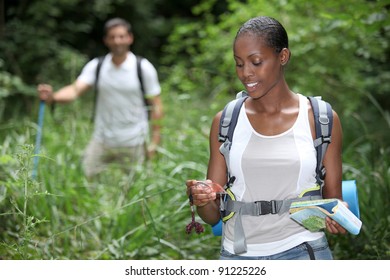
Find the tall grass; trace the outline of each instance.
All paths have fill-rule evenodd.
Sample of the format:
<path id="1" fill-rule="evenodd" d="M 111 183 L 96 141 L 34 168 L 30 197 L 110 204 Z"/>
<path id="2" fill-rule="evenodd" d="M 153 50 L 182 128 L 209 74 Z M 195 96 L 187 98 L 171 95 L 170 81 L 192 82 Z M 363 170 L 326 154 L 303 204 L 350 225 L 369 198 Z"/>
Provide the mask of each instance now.
<path id="1" fill-rule="evenodd" d="M 99 180 L 89 182 L 82 173 L 80 159 L 91 134 L 90 107 L 88 98 L 69 105 L 58 106 L 54 114 L 46 111 L 37 180 L 32 180 L 31 175 L 34 138 L 37 130 L 35 116 L 14 120 L 0 126 L 1 145 L 0 160 L 0 258 L 5 259 L 214 259 L 218 257 L 220 238 L 212 235 L 210 226 L 206 226 L 206 233 L 199 235 L 185 233 L 185 226 L 191 219 L 189 204 L 185 192 L 185 180 L 191 178 L 204 179 L 208 157 L 208 134 L 212 117 L 226 102 L 229 97 L 214 96 L 212 100 L 199 99 L 196 95 L 170 93 L 164 97 L 166 115 L 163 128 L 163 142 L 156 158 L 130 174 L 124 173 L 113 165 Z M 358 180 L 361 213 L 364 226 L 359 236 L 330 236 L 330 243 L 337 259 L 389 259 L 389 201 L 390 179 L 389 147 L 378 147 L 370 138 L 353 143 L 346 144 L 344 159 L 345 178 Z M 369 129 L 365 137 L 369 138 Z"/>
<path id="2" fill-rule="evenodd" d="M 389 136 L 388 131 L 390 131 L 389 112 L 380 107 L 380 106 L 370 94 L 368 99 L 370 102 L 368 108 L 375 108 L 375 111 L 367 110 L 366 115 L 362 114 L 354 114 L 350 120 L 345 122 L 346 133 L 349 133 L 353 141 L 344 144 L 344 158 L 343 171 L 345 179 L 354 179 L 357 181 L 361 218 L 363 225 L 361 233 L 356 237 L 348 235 L 343 237 L 332 237 L 334 244 L 335 250 L 339 258 L 348 259 L 390 259 L 390 153 Z M 355 250 L 348 250 L 351 246 Z"/>
<path id="3" fill-rule="evenodd" d="M 80 159 L 91 134 L 90 113 L 89 107 L 81 100 L 71 105 L 57 107 L 53 115 L 46 110 L 41 149 L 37 181 L 33 180 L 29 177 L 32 167 L 33 154 L 26 144 L 33 143 L 37 127 L 34 123 L 34 117 L 18 120 L 9 125 L 2 135 L 6 135 L 2 148 L 2 159 L 7 162 L 1 169 L 2 191 L 1 210 L 6 213 L 1 216 L 0 236 L 2 240 L 0 256 L 5 259 L 187 259 L 217 258 L 219 246 L 218 238 L 212 236 L 210 227 L 206 227 L 206 233 L 201 235 L 186 235 L 185 226 L 191 219 L 189 204 L 185 192 L 185 180 L 189 178 L 204 178 L 208 154 L 208 146 L 207 137 L 211 114 L 202 102 L 190 102 L 195 106 L 185 109 L 188 102 L 188 96 L 179 96 L 166 103 L 166 117 L 163 130 L 163 142 L 157 158 L 146 163 L 144 167 L 127 174 L 114 167 L 104 173 L 100 180 L 88 182 L 82 173 Z M 25 196 L 20 184 L 13 184 L 21 179 L 26 180 L 25 187 L 32 193 L 43 195 Z M 30 217 L 46 223 L 23 225 Z M 20 161 L 15 160 L 23 150 L 24 158 Z M 27 235 L 22 226 L 32 231 Z M 22 213 L 17 210 L 24 206 Z"/>

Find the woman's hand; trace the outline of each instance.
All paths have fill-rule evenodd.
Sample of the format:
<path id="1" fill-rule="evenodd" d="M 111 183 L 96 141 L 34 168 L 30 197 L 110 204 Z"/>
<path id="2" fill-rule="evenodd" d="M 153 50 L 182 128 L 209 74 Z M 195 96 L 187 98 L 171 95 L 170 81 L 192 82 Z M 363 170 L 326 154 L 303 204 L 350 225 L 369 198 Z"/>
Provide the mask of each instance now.
<path id="1" fill-rule="evenodd" d="M 202 181 L 192 180 L 188 180 L 187 182 L 186 180 L 187 192 L 187 196 L 191 198 L 192 200 L 192 204 L 197 206 L 198 207 L 202 207 L 206 205 L 211 201 L 214 201 L 216 198 L 216 191 L 213 189 L 212 184 L 213 184 L 211 180 Z"/>
<path id="2" fill-rule="evenodd" d="M 340 225 L 335 221 L 328 217 L 326 217 L 326 228 L 329 233 L 334 234 L 346 234 L 347 231 Z"/>
<path id="3" fill-rule="evenodd" d="M 326 217 L 326 221 L 325 219 L 326 224 L 326 228 L 329 233 L 334 234 L 346 234 L 347 232 L 345 228 L 344 228 L 339 224 L 335 221 L 329 217 Z M 344 205 L 349 208 L 348 203 L 344 201 L 343 200 Z"/>

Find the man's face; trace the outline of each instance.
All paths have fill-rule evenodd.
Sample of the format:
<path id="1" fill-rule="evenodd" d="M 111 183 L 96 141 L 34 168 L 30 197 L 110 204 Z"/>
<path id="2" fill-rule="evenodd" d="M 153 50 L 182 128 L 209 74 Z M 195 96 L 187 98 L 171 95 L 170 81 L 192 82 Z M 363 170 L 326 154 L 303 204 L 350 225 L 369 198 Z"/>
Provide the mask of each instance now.
<path id="1" fill-rule="evenodd" d="M 104 41 L 105 45 L 109 48 L 110 52 L 114 55 L 122 55 L 126 54 L 129 50 L 130 45 L 133 43 L 133 37 L 124 26 L 116 26 L 109 29 L 105 37 L 104 36 Z"/>

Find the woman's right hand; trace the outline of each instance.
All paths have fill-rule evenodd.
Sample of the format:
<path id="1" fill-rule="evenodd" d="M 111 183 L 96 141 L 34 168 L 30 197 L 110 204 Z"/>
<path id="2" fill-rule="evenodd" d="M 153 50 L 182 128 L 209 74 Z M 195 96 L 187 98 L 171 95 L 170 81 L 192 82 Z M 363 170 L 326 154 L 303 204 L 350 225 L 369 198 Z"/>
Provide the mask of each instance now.
<path id="1" fill-rule="evenodd" d="M 187 192 L 187 196 L 192 196 L 192 201 L 193 205 L 200 207 L 207 205 L 210 201 L 214 201 L 216 199 L 217 193 L 214 189 L 212 185 L 213 184 L 211 180 L 202 181 L 194 180 L 188 180 L 187 182 L 186 180 Z"/>
<path id="2" fill-rule="evenodd" d="M 39 84 L 37 87 L 38 95 L 40 99 L 41 100 L 46 102 L 47 103 L 52 103 L 53 101 L 53 89 L 51 85 L 47 84 Z"/>

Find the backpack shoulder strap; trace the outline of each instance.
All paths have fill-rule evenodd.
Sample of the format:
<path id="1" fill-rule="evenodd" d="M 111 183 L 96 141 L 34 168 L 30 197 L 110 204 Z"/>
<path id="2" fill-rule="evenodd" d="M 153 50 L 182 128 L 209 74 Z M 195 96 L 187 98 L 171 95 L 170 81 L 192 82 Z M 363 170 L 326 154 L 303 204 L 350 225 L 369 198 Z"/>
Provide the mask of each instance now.
<path id="1" fill-rule="evenodd" d="M 93 109 L 91 119 L 92 122 L 94 119 L 96 109 L 96 105 L 98 94 L 98 82 L 100 70 L 105 57 L 106 56 L 101 56 L 99 57 L 98 58 L 98 62 L 95 73 L 94 93 Z"/>
<path id="2" fill-rule="evenodd" d="M 143 77 L 142 73 L 141 62 L 143 58 L 142 56 L 136 55 L 137 73 L 140 83 L 142 93 L 145 94 L 144 85 L 142 75 Z M 102 56 L 98 57 L 98 62 L 95 74 L 95 83 L 94 85 L 95 91 L 96 93 L 98 89 L 97 88 L 98 80 L 101 67 L 102 64 L 105 56 Z"/>
<path id="3" fill-rule="evenodd" d="M 136 55 L 137 73 L 140 84 L 140 86 L 142 94 L 145 107 L 148 115 L 148 119 L 152 118 L 151 117 L 151 109 L 150 104 L 146 96 L 146 94 L 144 86 L 143 75 L 142 70 L 141 63 L 144 58 L 142 56 Z"/>
<path id="4" fill-rule="evenodd" d="M 95 91 L 96 93 L 98 89 L 97 88 L 99 76 L 100 70 L 105 57 L 106 56 L 101 56 L 97 58 L 98 60 L 98 62 L 95 73 L 95 81 L 94 85 Z"/>
<path id="5" fill-rule="evenodd" d="M 98 62 L 95 74 L 94 93 L 95 91 L 94 98 L 94 104 L 92 116 L 91 120 L 93 121 L 95 115 L 97 98 L 98 96 L 98 83 L 100 70 L 105 57 L 106 56 L 102 56 L 98 57 Z M 143 57 L 138 55 L 136 55 L 137 73 L 138 78 L 140 82 L 141 91 L 143 96 L 145 106 L 148 107 L 148 103 L 145 94 L 143 79 L 141 64 Z"/>
<path id="6" fill-rule="evenodd" d="M 144 57 L 142 57 L 138 55 L 136 55 L 137 70 L 137 74 L 139 79 L 142 93 L 145 94 L 144 86 L 143 81 L 143 77 L 142 79 L 143 74 L 142 73 L 141 62 L 143 58 Z"/>
<path id="7" fill-rule="evenodd" d="M 144 100 L 145 106 L 148 106 L 148 102 L 147 101 L 144 87 L 143 76 L 142 72 L 141 63 L 143 59 L 143 57 L 142 56 L 136 55 L 137 71 L 138 78 L 140 83 L 141 90 Z"/>
<path id="8" fill-rule="evenodd" d="M 222 113 L 220 121 L 219 128 L 218 140 L 222 143 L 219 149 L 222 154 L 223 154 L 226 164 L 229 180 L 226 186 L 228 187 L 234 182 L 235 178 L 234 176 L 231 177 L 229 173 L 230 168 L 229 165 L 229 158 L 230 150 L 232 143 L 234 130 L 237 123 L 239 112 L 242 105 L 248 96 L 246 92 L 242 91 L 237 94 L 236 98 L 228 103 L 225 107 Z"/>
<path id="9" fill-rule="evenodd" d="M 324 157 L 328 146 L 331 141 L 331 134 L 333 122 L 333 113 L 331 105 L 327 102 L 323 101 L 320 97 L 311 97 L 310 95 L 309 99 L 312 107 L 315 124 L 316 137 L 314 141 L 314 146 L 317 152 L 316 178 L 319 185 L 322 188 L 324 181 L 326 171 L 322 161 Z M 229 153 L 232 143 L 234 130 L 237 123 L 239 111 L 243 103 L 247 97 L 246 91 L 242 91 L 237 94 L 236 98 L 228 103 L 223 110 L 220 121 L 219 130 L 219 141 L 223 143 L 220 149 L 221 152 L 225 157 L 228 164 Z"/>
<path id="10" fill-rule="evenodd" d="M 317 182 L 322 189 L 326 172 L 323 161 L 327 148 L 331 141 L 331 135 L 333 123 L 333 113 L 331 105 L 329 103 L 322 100 L 318 97 L 307 97 L 310 101 L 312 108 L 314 117 L 316 137 L 314 141 L 314 146 L 317 152 L 317 157 L 316 176 Z"/>
<path id="11" fill-rule="evenodd" d="M 222 113 L 220 121 L 219 130 L 219 142 L 225 142 L 229 140 L 231 146 L 231 144 L 235 127 L 237 123 L 239 111 L 243 103 L 247 97 L 247 92 L 242 91 L 237 94 L 235 99 L 229 102 L 225 107 Z"/>

